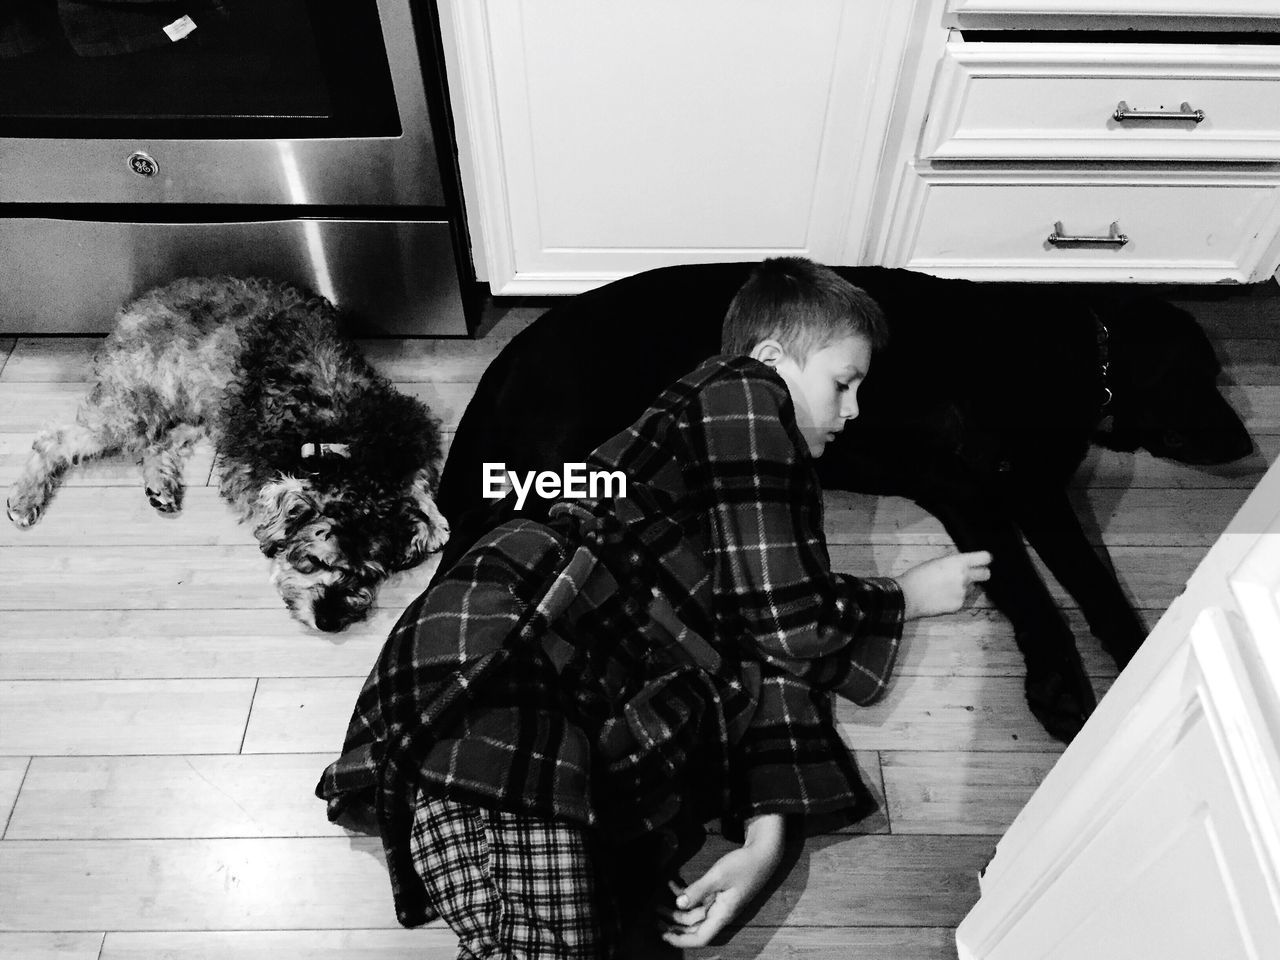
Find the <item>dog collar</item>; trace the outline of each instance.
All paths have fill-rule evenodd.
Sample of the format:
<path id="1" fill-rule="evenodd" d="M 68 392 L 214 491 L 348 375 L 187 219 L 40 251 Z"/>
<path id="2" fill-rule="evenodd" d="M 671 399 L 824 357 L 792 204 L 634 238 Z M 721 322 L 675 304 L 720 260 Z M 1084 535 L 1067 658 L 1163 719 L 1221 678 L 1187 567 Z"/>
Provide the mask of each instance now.
<path id="1" fill-rule="evenodd" d="M 1105 414 L 1113 399 L 1113 392 L 1110 387 L 1109 380 L 1109 368 L 1110 364 L 1109 349 L 1110 332 L 1099 316 L 1095 313 L 1096 334 L 1101 392 L 1100 393 L 1100 410 Z"/>
<path id="2" fill-rule="evenodd" d="M 300 455 L 303 460 L 319 457 L 334 456 L 346 459 L 350 459 L 350 449 L 348 444 L 342 443 L 306 442 L 301 445 Z"/>

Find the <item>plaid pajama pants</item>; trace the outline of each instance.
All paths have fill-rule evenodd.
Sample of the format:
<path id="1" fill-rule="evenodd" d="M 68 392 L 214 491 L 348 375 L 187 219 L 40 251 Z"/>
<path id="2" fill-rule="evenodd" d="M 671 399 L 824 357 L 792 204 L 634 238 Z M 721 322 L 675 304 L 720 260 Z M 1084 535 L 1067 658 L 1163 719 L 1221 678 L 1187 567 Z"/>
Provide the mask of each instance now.
<path id="1" fill-rule="evenodd" d="M 458 960 L 599 960 L 616 955 L 615 909 L 604 897 L 587 833 L 579 827 L 538 817 L 482 808 L 419 793 L 415 805 L 410 847 L 416 868 L 433 906 L 459 938 Z"/>

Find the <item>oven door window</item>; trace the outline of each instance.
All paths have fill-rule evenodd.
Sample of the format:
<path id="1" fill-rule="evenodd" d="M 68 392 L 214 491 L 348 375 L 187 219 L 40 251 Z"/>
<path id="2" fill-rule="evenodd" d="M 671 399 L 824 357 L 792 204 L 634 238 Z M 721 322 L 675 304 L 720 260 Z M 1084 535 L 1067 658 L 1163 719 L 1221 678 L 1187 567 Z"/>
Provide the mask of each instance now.
<path id="1" fill-rule="evenodd" d="M 0 137 L 220 139 L 276 139 L 398 136 L 401 130 L 376 0 L 7 0 L 0 0 Z"/>

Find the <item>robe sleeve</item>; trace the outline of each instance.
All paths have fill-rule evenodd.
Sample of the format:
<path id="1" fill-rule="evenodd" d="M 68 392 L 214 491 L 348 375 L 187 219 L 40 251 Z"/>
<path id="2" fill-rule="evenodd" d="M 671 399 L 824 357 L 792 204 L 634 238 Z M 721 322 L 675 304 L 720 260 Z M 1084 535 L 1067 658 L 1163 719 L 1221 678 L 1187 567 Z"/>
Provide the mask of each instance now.
<path id="1" fill-rule="evenodd" d="M 716 610 L 720 622 L 735 624 L 760 660 L 803 681 L 814 692 L 834 691 L 862 706 L 883 697 L 895 664 L 903 623 L 904 599 L 897 582 L 889 578 L 859 578 L 832 572 L 823 530 L 821 491 L 784 381 L 762 364 L 744 360 L 737 368 L 739 375 L 707 383 L 689 406 L 683 428 L 689 477 L 707 500 Z"/>

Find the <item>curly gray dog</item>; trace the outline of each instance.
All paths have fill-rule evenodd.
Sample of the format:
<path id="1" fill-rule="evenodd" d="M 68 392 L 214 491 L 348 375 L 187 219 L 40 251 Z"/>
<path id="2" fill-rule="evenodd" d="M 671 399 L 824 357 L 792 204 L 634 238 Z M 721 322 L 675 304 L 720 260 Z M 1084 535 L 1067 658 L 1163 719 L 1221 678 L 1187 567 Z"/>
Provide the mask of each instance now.
<path id="1" fill-rule="evenodd" d="M 69 466 L 90 458 L 124 452 L 140 458 L 147 496 L 158 511 L 169 514 L 181 509 L 183 459 L 202 435 L 208 433 L 219 451 L 220 491 L 245 521 L 251 521 L 262 551 L 272 562 L 271 578 L 295 618 L 320 630 L 336 631 L 368 614 L 380 583 L 392 571 L 410 567 L 444 544 L 449 526 L 434 504 L 440 428 L 422 403 L 395 390 L 338 331 L 337 310 L 326 300 L 266 279 L 184 278 L 140 296 L 120 309 L 115 327 L 95 357 L 96 383 L 78 411 L 75 424 L 46 430 L 35 438 L 32 454 L 8 501 L 8 515 L 21 528 L 39 520 Z"/>

